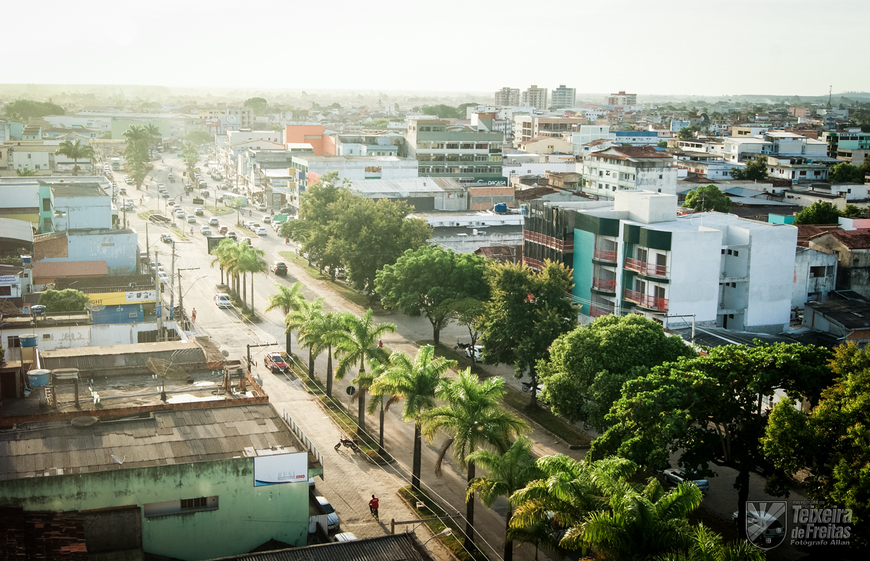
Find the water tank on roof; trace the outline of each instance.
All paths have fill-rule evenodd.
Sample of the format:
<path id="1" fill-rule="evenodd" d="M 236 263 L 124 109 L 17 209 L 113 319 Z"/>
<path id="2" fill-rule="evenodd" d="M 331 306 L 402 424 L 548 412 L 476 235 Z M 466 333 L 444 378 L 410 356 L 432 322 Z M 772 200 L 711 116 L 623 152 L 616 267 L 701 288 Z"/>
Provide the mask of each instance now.
<path id="1" fill-rule="evenodd" d="M 20 335 L 19 337 L 20 343 L 22 347 L 37 347 L 37 335 L 33 334 L 29 334 L 27 335 Z"/>
<path id="2" fill-rule="evenodd" d="M 507 204 L 505 203 L 498 203 L 494 205 L 493 210 L 496 213 L 503 214 L 507 213 Z"/>
<path id="3" fill-rule="evenodd" d="M 27 372 L 28 383 L 30 387 L 39 387 L 47 385 L 49 381 L 50 375 L 50 370 L 44 369 L 37 369 Z"/>

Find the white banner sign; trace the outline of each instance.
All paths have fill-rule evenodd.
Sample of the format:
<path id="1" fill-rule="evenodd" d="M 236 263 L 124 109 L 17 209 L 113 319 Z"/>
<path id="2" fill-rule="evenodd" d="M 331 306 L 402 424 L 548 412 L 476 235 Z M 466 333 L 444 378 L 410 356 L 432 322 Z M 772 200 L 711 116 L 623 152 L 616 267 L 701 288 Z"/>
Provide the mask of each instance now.
<path id="1" fill-rule="evenodd" d="M 6 285 L 17 284 L 19 277 L 16 275 L 0 275 L 0 285 Z"/>
<path id="2" fill-rule="evenodd" d="M 126 302 L 131 302 L 152 301 L 156 300 L 157 296 L 156 291 L 150 291 L 126 292 Z"/>
<path id="3" fill-rule="evenodd" d="M 308 481 L 307 453 L 295 453 L 270 456 L 254 457 L 254 485 L 259 486 Z"/>

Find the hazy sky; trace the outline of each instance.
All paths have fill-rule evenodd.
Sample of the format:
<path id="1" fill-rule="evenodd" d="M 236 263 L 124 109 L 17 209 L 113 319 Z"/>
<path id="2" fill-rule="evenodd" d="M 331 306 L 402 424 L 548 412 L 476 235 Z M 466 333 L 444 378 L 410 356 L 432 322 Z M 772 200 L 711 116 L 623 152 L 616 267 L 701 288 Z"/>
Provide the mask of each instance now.
<path id="1" fill-rule="evenodd" d="M 351 0 L 267 0 L 243 2 L 237 0 L 59 1 L 9 1 L 3 4 L 1 83 L 73 83 L 255 88 L 464 91 L 487 92 L 506 86 L 524 89 L 533 84 L 551 89 L 563 83 L 582 92 L 608 92 L 622 89 L 641 94 L 681 94 L 714 95 L 752 93 L 812 95 L 850 91 L 870 91 L 867 40 L 861 29 L 870 19 L 870 0 L 618 0 L 515 1 L 451 0 L 386 2 Z"/>

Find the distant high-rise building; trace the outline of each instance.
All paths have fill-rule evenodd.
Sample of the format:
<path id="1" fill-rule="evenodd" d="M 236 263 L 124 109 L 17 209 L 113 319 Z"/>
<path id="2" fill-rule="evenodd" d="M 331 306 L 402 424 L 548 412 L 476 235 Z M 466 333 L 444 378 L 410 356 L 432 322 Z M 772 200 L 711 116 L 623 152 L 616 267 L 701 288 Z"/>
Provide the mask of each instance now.
<path id="1" fill-rule="evenodd" d="M 619 91 L 621 92 L 611 94 L 608 98 L 607 105 L 616 106 L 633 106 L 637 104 L 637 94 L 628 94 L 624 91 Z"/>
<path id="2" fill-rule="evenodd" d="M 519 88 L 504 87 L 495 92 L 495 105 L 510 106 L 520 106 L 520 93 Z"/>
<path id="3" fill-rule="evenodd" d="M 539 88 L 535 85 L 532 85 L 531 87 L 522 93 L 522 103 L 536 108 L 540 110 L 546 110 L 548 107 L 548 92 L 546 88 Z"/>
<path id="4" fill-rule="evenodd" d="M 573 107 L 575 103 L 576 92 L 576 88 L 569 88 L 564 85 L 561 85 L 552 91 L 550 107 L 554 108 Z"/>

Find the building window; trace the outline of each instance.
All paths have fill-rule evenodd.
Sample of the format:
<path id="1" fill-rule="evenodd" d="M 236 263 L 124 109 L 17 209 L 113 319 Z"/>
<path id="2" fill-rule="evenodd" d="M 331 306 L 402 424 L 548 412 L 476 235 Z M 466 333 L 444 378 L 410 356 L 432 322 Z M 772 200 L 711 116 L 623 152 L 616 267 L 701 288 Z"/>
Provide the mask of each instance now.
<path id="1" fill-rule="evenodd" d="M 51 203 L 50 199 L 47 198 L 43 200 L 43 211 L 50 211 L 51 209 Z"/>
<path id="2" fill-rule="evenodd" d="M 11 296 L 11 286 L 0 286 L 0 296 Z"/>
<path id="3" fill-rule="evenodd" d="M 739 254 L 738 250 L 734 250 L 733 255 L 733 256 L 737 257 Z"/>
<path id="4" fill-rule="evenodd" d="M 21 346 L 19 337 L 17 335 L 15 336 L 8 336 L 7 341 L 7 348 L 20 348 Z"/>

